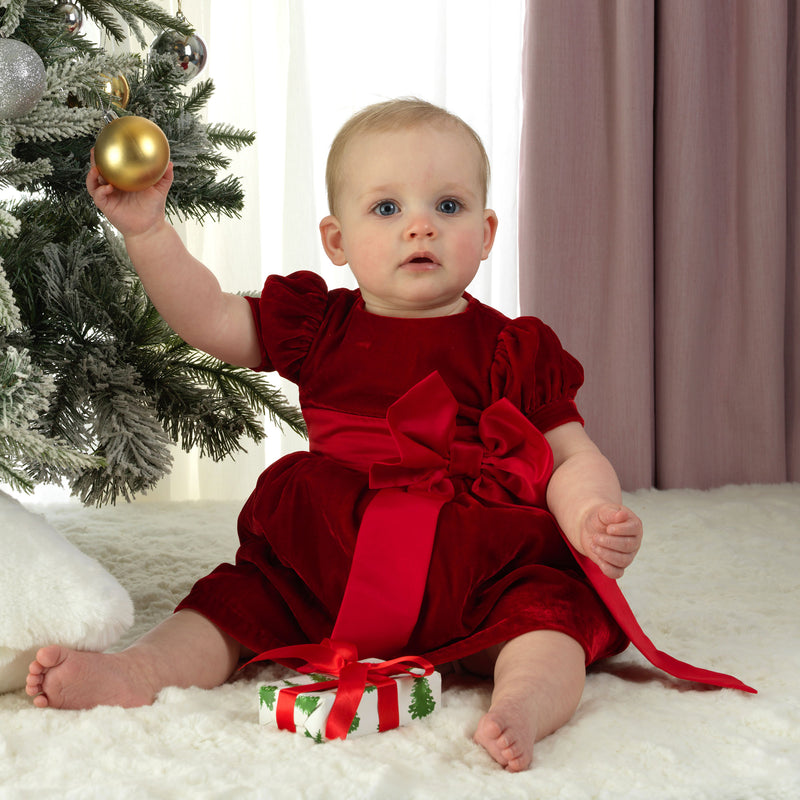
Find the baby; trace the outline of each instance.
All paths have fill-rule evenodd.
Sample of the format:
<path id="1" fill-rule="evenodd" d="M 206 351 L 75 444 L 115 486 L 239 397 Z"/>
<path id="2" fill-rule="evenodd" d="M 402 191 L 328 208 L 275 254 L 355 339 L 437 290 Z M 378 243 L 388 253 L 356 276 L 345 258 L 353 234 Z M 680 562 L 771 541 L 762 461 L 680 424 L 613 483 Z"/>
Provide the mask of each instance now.
<path id="1" fill-rule="evenodd" d="M 330 214 L 320 222 L 322 245 L 333 264 L 351 268 L 359 290 L 329 289 L 310 272 L 269 278 L 259 299 L 223 293 L 213 273 L 189 254 L 165 217 L 165 201 L 173 176 L 171 165 L 159 183 L 143 192 L 126 193 L 104 183 L 93 166 L 86 184 L 98 208 L 123 235 L 132 261 L 159 314 L 190 344 L 232 364 L 276 372 L 297 383 L 310 437 L 310 451 L 288 455 L 265 470 L 239 518 L 240 545 L 235 564 L 223 564 L 197 583 L 172 616 L 121 653 L 101 654 L 44 646 L 30 667 L 27 689 L 37 707 L 86 708 L 105 703 L 129 707 L 152 703 L 163 686 L 215 687 L 227 680 L 244 658 L 271 648 L 332 638 L 355 641 L 361 658 L 419 654 L 441 667 L 452 663 L 495 680 L 490 705 L 473 736 L 501 766 L 516 772 L 530 767 L 535 743 L 569 721 L 582 695 L 586 665 L 623 649 L 629 641 L 576 562 L 569 545 L 613 580 L 621 576 L 641 546 L 642 523 L 623 503 L 616 473 L 584 431 L 574 400 L 583 371 L 545 324 L 534 318 L 509 319 L 465 293 L 492 248 L 499 220 L 486 205 L 490 166 L 479 137 L 462 120 L 431 104 L 409 98 L 371 106 L 353 117 L 338 134 L 330 151 L 327 174 Z M 392 580 L 406 570 L 420 580 L 396 590 Z M 380 614 L 352 588 L 357 574 Z"/>

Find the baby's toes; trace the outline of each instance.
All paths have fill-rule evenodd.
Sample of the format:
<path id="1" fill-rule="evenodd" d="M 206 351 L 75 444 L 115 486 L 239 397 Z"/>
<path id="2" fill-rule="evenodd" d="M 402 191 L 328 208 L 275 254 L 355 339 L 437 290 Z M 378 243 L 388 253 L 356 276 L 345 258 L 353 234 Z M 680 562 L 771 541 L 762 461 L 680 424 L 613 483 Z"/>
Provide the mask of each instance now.
<path id="1" fill-rule="evenodd" d="M 35 660 L 30 663 L 28 668 L 29 672 L 29 676 L 39 676 L 47 669 L 37 660 Z"/>
<path id="2" fill-rule="evenodd" d="M 506 769 L 512 772 L 524 771 L 529 768 L 532 760 L 531 754 L 526 752 L 525 749 L 514 742 L 502 750 L 502 756 L 506 763 L 505 765 Z"/>
<path id="3" fill-rule="evenodd" d="M 502 755 L 502 750 L 509 746 L 502 728 L 488 713 L 480 721 L 473 739 L 476 743 L 480 745 L 488 752 L 490 756 L 502 766 L 506 766 L 506 760 Z"/>
<path id="4" fill-rule="evenodd" d="M 42 688 L 43 678 L 43 674 L 33 672 L 33 663 L 30 668 L 30 671 L 26 679 L 26 693 L 31 696 L 40 693 Z"/>

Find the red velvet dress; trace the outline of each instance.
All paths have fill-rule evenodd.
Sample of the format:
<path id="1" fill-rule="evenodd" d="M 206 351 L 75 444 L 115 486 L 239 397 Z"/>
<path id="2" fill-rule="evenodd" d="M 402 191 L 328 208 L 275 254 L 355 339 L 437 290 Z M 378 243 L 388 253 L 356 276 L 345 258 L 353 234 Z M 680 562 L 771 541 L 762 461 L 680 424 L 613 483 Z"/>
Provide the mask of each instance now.
<path id="1" fill-rule="evenodd" d="M 380 489 L 370 487 L 370 465 L 391 459 L 394 443 L 386 428 L 387 409 L 412 388 L 436 383 L 433 393 L 417 388 L 420 408 L 442 409 L 452 394 L 455 440 L 474 443 L 482 412 L 505 397 L 542 433 L 570 421 L 582 421 L 573 399 L 584 377 L 580 364 L 563 350 L 555 334 L 535 317 L 512 320 L 468 296 L 468 308 L 459 315 L 426 319 L 389 318 L 366 313 L 358 291 L 328 290 L 319 276 L 306 272 L 268 279 L 260 299 L 250 299 L 263 348 L 262 367 L 297 383 L 310 434 L 310 451 L 287 455 L 264 471 L 238 520 L 240 543 L 235 565 L 223 564 L 198 582 L 178 607 L 197 610 L 255 653 L 285 645 L 319 641 L 331 635 L 347 583 L 362 517 Z M 587 664 L 626 648 L 628 641 L 570 553 L 543 501 L 551 455 L 546 445 L 539 449 L 541 479 L 535 504 L 475 491 L 477 472 L 447 476 L 448 497 L 438 510 L 424 591 L 406 642 L 383 652 L 359 652 L 360 657 L 424 654 L 434 665 L 452 661 L 537 628 L 567 632 L 585 648 Z M 406 545 L 402 533 L 386 546 L 399 557 Z"/>

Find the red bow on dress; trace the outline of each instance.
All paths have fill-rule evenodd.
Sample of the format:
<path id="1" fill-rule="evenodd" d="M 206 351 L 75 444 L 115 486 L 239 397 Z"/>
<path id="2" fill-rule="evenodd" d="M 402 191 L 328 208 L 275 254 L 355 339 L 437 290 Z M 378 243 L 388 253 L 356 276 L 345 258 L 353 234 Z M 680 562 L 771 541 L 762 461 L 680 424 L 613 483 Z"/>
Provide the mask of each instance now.
<path id="1" fill-rule="evenodd" d="M 425 493 L 452 499 L 454 493 L 452 477 L 473 478 L 472 492 L 486 500 L 542 506 L 545 502 L 545 491 L 553 466 L 552 452 L 545 438 L 511 402 L 504 397 L 483 411 L 477 424 L 478 441 L 456 440 L 458 403 L 437 371 L 415 386 L 391 406 L 387 413 L 387 423 L 399 455 L 397 459 L 373 464 L 369 471 L 370 488 L 402 487 L 413 493 Z"/>

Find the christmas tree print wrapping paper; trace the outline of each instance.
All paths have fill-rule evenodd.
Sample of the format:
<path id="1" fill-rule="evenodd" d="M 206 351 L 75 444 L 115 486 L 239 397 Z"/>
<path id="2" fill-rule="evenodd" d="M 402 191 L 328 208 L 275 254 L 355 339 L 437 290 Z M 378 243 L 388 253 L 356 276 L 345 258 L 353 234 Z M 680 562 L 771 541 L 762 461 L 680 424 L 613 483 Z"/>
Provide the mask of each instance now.
<path id="1" fill-rule="evenodd" d="M 399 724 L 403 725 L 429 716 L 441 703 L 441 675 L 435 671 L 425 677 L 406 674 L 392 677 L 397 693 Z M 294 703 L 294 721 L 297 731 L 319 743 L 326 742 L 325 730 L 327 721 L 336 697 L 336 689 L 329 688 L 318 691 L 308 691 L 298 695 Z M 291 680 L 282 680 L 259 685 L 260 710 L 259 718 L 260 724 L 277 724 L 277 714 L 278 698 L 281 692 L 294 687 L 335 680 L 330 676 L 319 672 L 307 675 L 299 674 Z M 348 733 L 348 738 L 379 732 L 380 728 L 377 687 L 368 682 Z"/>

